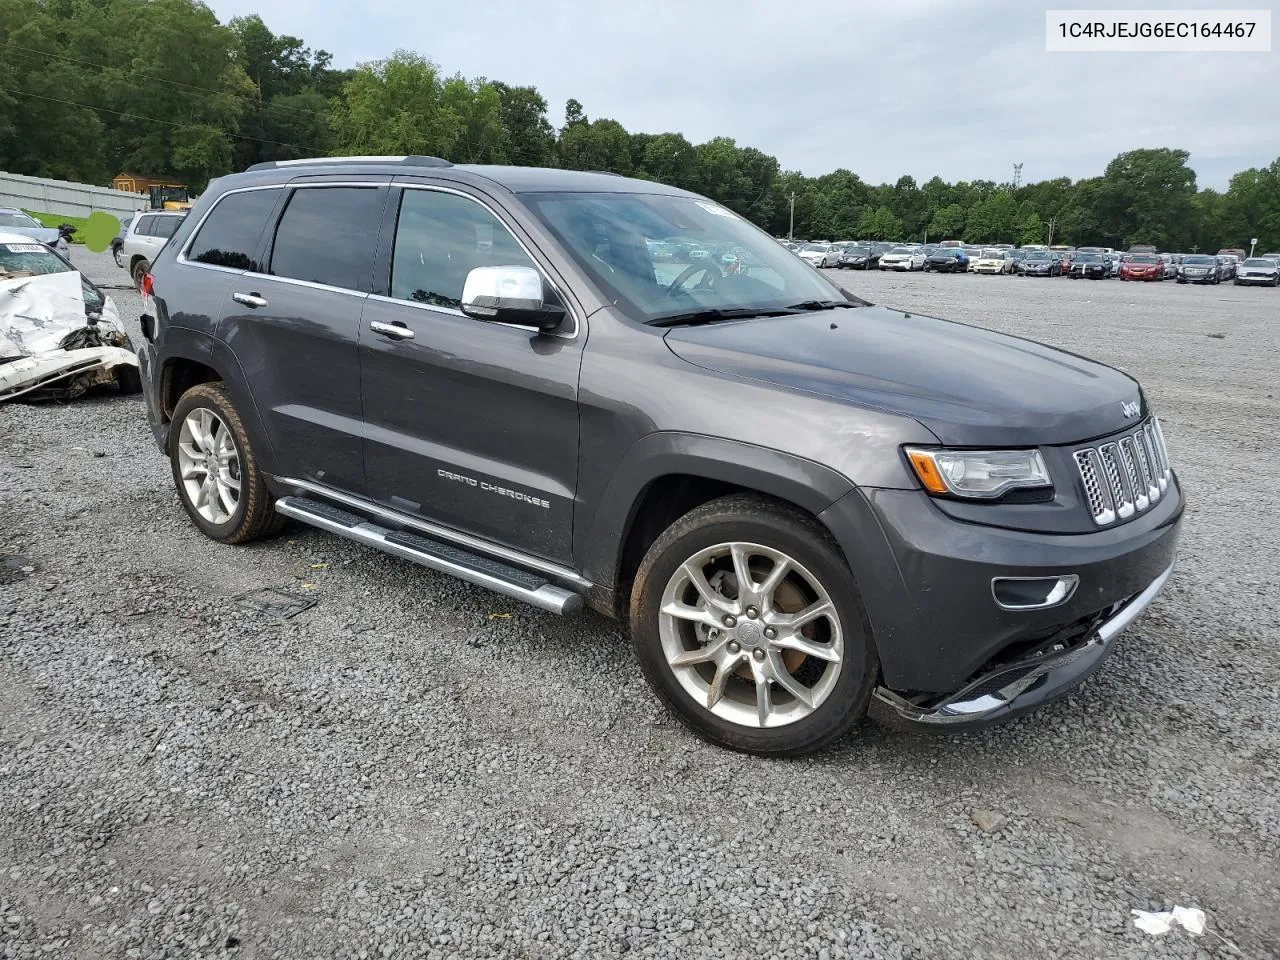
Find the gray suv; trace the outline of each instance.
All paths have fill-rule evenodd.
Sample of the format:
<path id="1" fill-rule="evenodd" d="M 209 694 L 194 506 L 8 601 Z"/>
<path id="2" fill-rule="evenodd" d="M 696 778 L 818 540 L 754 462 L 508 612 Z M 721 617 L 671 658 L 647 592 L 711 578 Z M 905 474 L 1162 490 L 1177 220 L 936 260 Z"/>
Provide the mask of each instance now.
<path id="1" fill-rule="evenodd" d="M 274 532 L 287 517 L 564 615 L 586 607 L 628 622 L 639 664 L 657 695 L 699 735 L 736 749 L 777 756 L 813 751 L 849 730 L 870 710 L 925 727 L 954 729 L 1016 714 L 1066 693 L 1093 671 L 1170 577 L 1183 501 L 1157 422 L 1135 380 L 1109 367 L 1026 340 L 872 305 L 846 293 L 729 209 L 681 189 L 599 173 L 451 164 L 431 157 L 322 159 L 271 163 L 213 182 L 153 263 L 141 359 L 151 424 L 190 519 L 210 538 L 234 545 Z M 671 236 L 733 257 L 657 255 Z"/>

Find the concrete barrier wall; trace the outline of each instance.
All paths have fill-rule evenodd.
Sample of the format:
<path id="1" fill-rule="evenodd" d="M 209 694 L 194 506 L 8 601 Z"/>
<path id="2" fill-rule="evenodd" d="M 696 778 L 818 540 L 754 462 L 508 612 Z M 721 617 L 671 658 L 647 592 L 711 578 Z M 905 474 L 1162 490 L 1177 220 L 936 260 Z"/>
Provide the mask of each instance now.
<path id="1" fill-rule="evenodd" d="M 93 185 L 0 172 L 0 207 L 15 207 L 40 212 L 85 218 L 95 211 L 103 211 L 120 218 L 149 207 L 148 195 L 130 193 Z"/>

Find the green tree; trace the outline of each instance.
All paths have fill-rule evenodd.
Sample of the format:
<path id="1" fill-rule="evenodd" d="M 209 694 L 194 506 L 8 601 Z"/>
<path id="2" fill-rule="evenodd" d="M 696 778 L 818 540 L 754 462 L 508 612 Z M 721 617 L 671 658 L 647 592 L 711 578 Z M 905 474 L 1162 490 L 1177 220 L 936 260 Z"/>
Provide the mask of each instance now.
<path id="1" fill-rule="evenodd" d="M 562 166 L 569 169 L 613 172 L 626 175 L 631 173 L 630 140 L 627 132 L 618 121 L 610 119 L 599 119 L 592 121 L 568 125 L 560 140 L 560 157 Z"/>
<path id="2" fill-rule="evenodd" d="M 1120 154 L 1107 165 L 1094 202 L 1093 214 L 1102 232 L 1110 238 L 1122 238 L 1125 243 L 1150 243 L 1164 250 L 1182 249 L 1189 243 L 1194 231 L 1194 211 L 1192 202 L 1196 192 L 1195 173 L 1186 166 L 1189 155 L 1185 150 L 1161 148 L 1135 150 Z M 1078 187 L 1075 202 L 1080 202 Z"/>
<path id="3" fill-rule="evenodd" d="M 963 232 L 965 223 L 965 210 L 959 203 L 951 203 L 936 210 L 929 224 L 928 230 L 930 237 L 938 240 L 959 238 Z"/>
<path id="4" fill-rule="evenodd" d="M 902 238 L 903 223 L 888 207 L 883 206 L 873 209 L 867 208 L 860 218 L 857 230 L 860 239 L 885 240 L 894 240 Z"/>
<path id="5" fill-rule="evenodd" d="M 1017 228 L 1017 204 L 1009 192 L 1002 191 L 990 195 L 976 202 L 967 212 L 964 236 L 967 241 L 973 243 L 991 243 L 1008 242 Z"/>
<path id="6" fill-rule="evenodd" d="M 676 133 L 665 133 L 647 138 L 639 151 L 637 166 L 639 171 L 658 181 L 683 188 L 692 189 L 697 181 L 697 156 L 695 148 L 683 135 Z"/>
<path id="7" fill-rule="evenodd" d="M 550 166 L 555 164 L 555 133 L 546 115 L 547 103 L 534 86 L 510 86 L 496 81 L 493 85 L 500 99 L 500 117 L 504 139 L 503 151 L 509 163 L 527 166 Z"/>
<path id="8" fill-rule="evenodd" d="M 463 135 L 466 122 L 445 102 L 443 85 L 437 66 L 423 56 L 407 51 L 399 51 L 389 59 L 362 65 L 344 85 L 340 99 L 335 102 L 331 115 L 337 148 L 341 153 L 380 155 L 410 154 L 450 157 Z"/>
<path id="9" fill-rule="evenodd" d="M 1219 238 L 1216 242 L 1223 246 L 1237 246 L 1247 250 L 1251 239 L 1257 237 L 1261 253 L 1280 249 L 1280 158 L 1267 167 L 1245 170 L 1233 176 L 1219 209 L 1219 218 L 1215 225 Z"/>
<path id="10" fill-rule="evenodd" d="M 1045 227 L 1038 213 L 1032 211 L 1023 217 L 1018 227 L 1018 234 L 1015 242 L 1020 246 L 1027 244 L 1042 244 L 1045 240 Z"/>

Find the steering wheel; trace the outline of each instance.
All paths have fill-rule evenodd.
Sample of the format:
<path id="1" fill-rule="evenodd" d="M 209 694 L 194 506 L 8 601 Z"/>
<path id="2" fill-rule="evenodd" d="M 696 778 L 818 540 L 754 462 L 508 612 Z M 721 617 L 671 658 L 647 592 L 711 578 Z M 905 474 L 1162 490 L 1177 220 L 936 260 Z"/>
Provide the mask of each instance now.
<path id="1" fill-rule="evenodd" d="M 688 280 L 699 273 L 704 273 L 705 277 L 693 288 L 714 291 L 717 280 L 725 275 L 720 267 L 709 255 L 701 262 L 692 264 L 685 268 L 666 288 L 666 295 L 670 297 L 676 295 Z"/>

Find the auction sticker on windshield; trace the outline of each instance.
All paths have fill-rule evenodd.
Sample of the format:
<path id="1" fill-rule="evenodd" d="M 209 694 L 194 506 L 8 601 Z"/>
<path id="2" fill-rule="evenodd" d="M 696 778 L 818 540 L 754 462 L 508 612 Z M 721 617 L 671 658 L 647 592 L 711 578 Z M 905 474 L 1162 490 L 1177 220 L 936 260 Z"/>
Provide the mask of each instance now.
<path id="1" fill-rule="evenodd" d="M 711 214 L 736 220 L 739 219 L 737 215 L 725 208 L 713 203 L 700 200 L 696 202 L 699 207 Z"/>
<path id="2" fill-rule="evenodd" d="M 1268 52 L 1272 50 L 1271 31 L 1272 11 L 1268 9 L 1163 10 L 1153 9 L 1129 10 L 1078 10 L 1046 10 L 1046 50 L 1050 52 L 1148 52 L 1153 51 Z"/>

